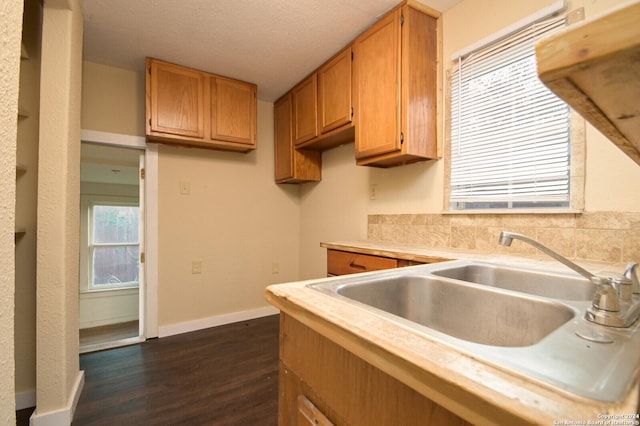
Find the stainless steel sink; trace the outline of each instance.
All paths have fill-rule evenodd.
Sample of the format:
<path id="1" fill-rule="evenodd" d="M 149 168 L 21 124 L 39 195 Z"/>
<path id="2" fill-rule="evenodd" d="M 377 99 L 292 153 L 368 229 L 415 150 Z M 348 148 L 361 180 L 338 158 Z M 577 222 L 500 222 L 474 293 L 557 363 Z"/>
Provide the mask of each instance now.
<path id="1" fill-rule="evenodd" d="M 473 263 L 451 267 L 437 268 L 432 271 L 433 275 L 489 286 L 556 299 L 588 301 L 592 300 L 597 287 L 588 280 L 580 276 L 556 273 L 535 271 L 481 263 Z"/>
<path id="2" fill-rule="evenodd" d="M 545 271 L 525 270 L 482 262 L 452 261 L 364 274 L 357 274 L 311 283 L 309 287 L 363 310 L 363 315 L 375 315 L 400 326 L 407 327 L 428 338 L 445 344 L 473 358 L 545 385 L 596 400 L 614 402 L 623 399 L 639 372 L 640 346 L 640 327 L 637 323 L 627 328 L 605 327 L 585 320 L 582 314 L 592 305 L 589 282 L 569 273 L 565 275 Z"/>
<path id="3" fill-rule="evenodd" d="M 398 277 L 368 281 L 363 283 L 339 286 L 336 292 L 342 296 L 395 315 L 463 340 L 487 345 L 513 347 L 533 345 L 574 317 L 577 313 L 568 306 L 546 300 L 492 291 L 459 283 L 446 281 L 436 277 L 414 276 L 400 276 Z"/>

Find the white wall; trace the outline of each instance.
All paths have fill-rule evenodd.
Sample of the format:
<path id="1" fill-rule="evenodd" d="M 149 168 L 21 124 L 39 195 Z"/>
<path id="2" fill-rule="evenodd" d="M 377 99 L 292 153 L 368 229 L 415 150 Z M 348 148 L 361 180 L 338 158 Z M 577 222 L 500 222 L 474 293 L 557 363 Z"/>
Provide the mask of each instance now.
<path id="1" fill-rule="evenodd" d="M 3 5 L 0 17 L 0 72 L 3 77 L 0 81 L 0 91 L 3 95 L 0 101 L 0 150 L 0 209 L 0 280 L 0 360 L 0 424 L 15 424 L 15 418 L 14 306 L 15 262 L 14 242 L 16 174 L 15 170 L 16 156 L 17 119 L 20 69 L 20 46 L 22 23 L 23 2 L 10 2 Z"/>
<path id="2" fill-rule="evenodd" d="M 16 225 L 25 229 L 25 233 L 16 240 L 15 303 L 15 369 L 16 399 L 17 409 L 35 405 L 36 371 L 36 265 L 37 231 L 37 194 L 39 122 L 40 68 L 40 50 L 42 5 L 39 0 L 25 0 L 24 7 L 22 42 L 30 58 L 21 60 L 20 69 L 20 89 L 19 104 L 29 115 L 18 119 L 17 161 L 26 167 L 26 171 L 18 176 L 16 181 Z"/>
<path id="3" fill-rule="evenodd" d="M 350 143 L 323 153 L 322 181 L 317 183 L 309 183 L 301 185 L 300 228 L 300 279 L 326 277 L 326 250 L 320 247 L 319 242 L 342 239 L 366 239 L 366 230 L 368 190 L 370 179 L 370 169 L 355 166 L 354 144 Z"/>
<path id="4" fill-rule="evenodd" d="M 79 0 L 47 0 L 44 5 L 41 67 L 39 167 L 38 172 L 37 321 L 36 327 L 37 353 L 36 365 L 37 385 L 36 391 L 37 407 L 32 419 L 32 425 L 70 423 L 75 403 L 83 382 L 83 376 L 79 370 L 78 342 L 78 266 L 80 167 L 80 127 L 82 32 L 83 24 Z"/>
<path id="5" fill-rule="evenodd" d="M 80 294 L 79 307 L 79 328 L 82 329 L 102 326 L 116 324 L 138 320 L 139 298 L 139 291 L 137 287 L 132 289 L 98 291 Z"/>
<path id="6" fill-rule="evenodd" d="M 273 104 L 258 101 L 258 150 L 245 154 L 160 145 L 159 154 L 159 263 L 158 304 L 160 335 L 166 326 L 195 321 L 241 311 L 260 309 L 268 306 L 264 298 L 264 288 L 271 283 L 296 280 L 299 274 L 299 199 L 297 186 L 279 186 L 274 183 L 273 132 Z M 191 274 L 192 261 L 202 261 L 202 274 Z M 190 195 L 180 195 L 180 181 L 189 181 Z M 278 265 L 279 273 L 272 274 L 273 263 Z"/>
<path id="7" fill-rule="evenodd" d="M 105 65 L 84 61 L 83 66 L 82 115 L 82 129 L 116 133 L 127 135 L 144 136 L 145 128 L 145 83 L 144 74 Z"/>

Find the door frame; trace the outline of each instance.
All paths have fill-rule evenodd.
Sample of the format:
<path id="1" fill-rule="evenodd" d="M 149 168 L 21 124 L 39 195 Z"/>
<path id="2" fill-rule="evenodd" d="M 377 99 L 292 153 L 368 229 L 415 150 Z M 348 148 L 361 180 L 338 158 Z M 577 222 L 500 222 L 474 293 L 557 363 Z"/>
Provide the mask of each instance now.
<path id="1" fill-rule="evenodd" d="M 106 145 L 137 149 L 144 151 L 144 159 L 145 175 L 140 184 L 144 189 L 145 195 L 144 200 L 145 204 L 143 213 L 145 230 L 144 236 L 145 246 L 145 255 L 144 270 L 145 282 L 140 295 L 141 299 L 140 305 L 142 309 L 143 337 L 147 339 L 158 337 L 158 211 L 158 149 L 157 144 L 147 144 L 145 137 L 81 129 L 81 141 Z"/>

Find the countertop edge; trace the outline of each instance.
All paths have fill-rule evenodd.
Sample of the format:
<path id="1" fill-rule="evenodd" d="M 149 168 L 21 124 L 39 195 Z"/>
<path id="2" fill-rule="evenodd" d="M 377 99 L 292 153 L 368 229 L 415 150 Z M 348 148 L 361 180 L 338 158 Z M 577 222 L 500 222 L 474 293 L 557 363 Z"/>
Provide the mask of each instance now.
<path id="1" fill-rule="evenodd" d="M 370 240 L 363 241 L 359 240 L 338 241 L 321 242 L 320 247 L 330 249 L 356 253 L 373 255 L 406 260 L 412 260 L 427 263 L 461 259 L 506 264 L 519 266 L 523 265 L 530 269 L 541 269 L 566 272 L 571 271 L 567 267 L 542 253 L 530 256 L 517 253 L 513 254 L 508 253 L 508 248 L 502 248 L 505 253 L 485 253 L 471 250 L 444 248 L 431 248 L 409 244 Z M 623 273 L 626 263 L 611 263 L 596 261 L 572 260 L 595 274 L 604 276 Z M 502 249 L 497 246 L 497 251 Z"/>

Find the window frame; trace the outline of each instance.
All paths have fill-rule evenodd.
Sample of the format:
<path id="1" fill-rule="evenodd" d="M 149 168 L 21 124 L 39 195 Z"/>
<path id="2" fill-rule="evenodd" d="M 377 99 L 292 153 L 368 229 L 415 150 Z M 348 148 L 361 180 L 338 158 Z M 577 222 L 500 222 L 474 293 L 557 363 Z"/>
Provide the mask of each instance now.
<path id="1" fill-rule="evenodd" d="M 445 133 L 443 156 L 445 160 L 445 173 L 443 205 L 443 213 L 450 214 L 494 214 L 541 213 L 545 214 L 552 213 L 574 213 L 583 211 L 584 207 L 585 161 L 585 149 L 586 145 L 585 130 L 585 120 L 571 108 L 569 108 L 570 137 L 569 148 L 569 207 L 520 207 L 486 208 L 453 209 L 451 204 L 452 182 L 452 170 L 453 126 L 453 119 L 452 108 L 455 101 L 452 97 L 452 86 L 458 61 L 452 60 L 445 74 L 446 78 L 445 84 L 446 110 Z M 539 22 L 539 19 L 522 26 L 514 32 L 519 32 Z M 566 20 L 565 28 L 573 23 L 569 17 L 570 13 L 556 16 L 556 18 L 564 16 Z M 484 44 L 483 48 L 501 41 L 497 39 L 491 42 Z M 508 199 L 503 202 L 508 203 Z"/>
<path id="2" fill-rule="evenodd" d="M 137 289 L 141 286 L 139 281 L 135 283 L 131 282 L 112 284 L 104 284 L 97 286 L 92 285 L 93 277 L 93 249 L 96 247 L 106 247 L 137 246 L 140 252 L 141 245 L 140 236 L 137 243 L 101 243 L 96 245 L 92 244 L 93 236 L 93 208 L 96 206 L 128 206 L 140 208 L 138 197 L 97 195 L 81 195 L 81 225 L 80 264 L 80 293 L 92 293 L 106 291 Z"/>

